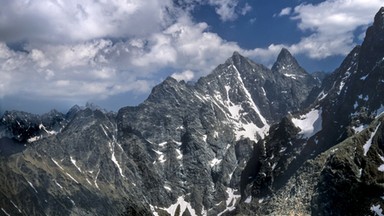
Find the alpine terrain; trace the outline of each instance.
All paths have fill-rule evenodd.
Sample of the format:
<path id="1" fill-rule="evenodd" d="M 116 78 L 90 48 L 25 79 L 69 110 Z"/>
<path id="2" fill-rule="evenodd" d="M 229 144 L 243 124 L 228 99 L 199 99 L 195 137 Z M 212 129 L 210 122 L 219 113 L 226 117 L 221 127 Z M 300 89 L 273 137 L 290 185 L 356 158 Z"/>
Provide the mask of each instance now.
<path id="1" fill-rule="evenodd" d="M 0 214 L 9 215 L 287 215 L 383 215 L 384 199 L 384 116 L 384 60 L 384 7 L 375 16 L 373 25 L 368 28 L 363 44 L 354 48 L 334 72 L 325 76 L 320 73 L 308 74 L 298 63 L 287 49 L 282 49 L 271 69 L 256 63 L 236 52 L 208 75 L 199 79 L 196 83 L 188 83 L 169 77 L 154 88 L 148 98 L 137 107 L 123 107 L 116 114 L 90 104 L 84 107 L 74 106 L 66 114 L 54 110 L 41 116 L 19 111 L 6 111 L 0 120 Z"/>

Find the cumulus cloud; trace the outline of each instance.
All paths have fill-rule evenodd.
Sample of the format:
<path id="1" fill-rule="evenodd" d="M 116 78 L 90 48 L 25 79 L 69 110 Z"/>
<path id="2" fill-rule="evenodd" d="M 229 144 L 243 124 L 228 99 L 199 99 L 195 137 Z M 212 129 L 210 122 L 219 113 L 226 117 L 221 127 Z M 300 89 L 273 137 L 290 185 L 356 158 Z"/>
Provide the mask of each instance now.
<path id="1" fill-rule="evenodd" d="M 85 101 L 90 98 L 103 99 L 115 95 L 127 92 L 132 92 L 137 94 L 149 92 L 154 83 L 158 83 L 163 75 L 159 74 L 166 69 L 168 74 L 177 71 L 183 71 L 179 74 L 175 73 L 174 76 L 181 79 L 190 80 L 195 77 L 207 74 L 216 66 L 224 61 L 235 50 L 241 50 L 236 43 L 227 42 L 221 39 L 218 35 L 207 31 L 208 27 L 207 23 L 193 23 L 188 15 L 180 15 L 174 22 L 161 30 L 144 36 L 136 35 L 124 40 L 114 40 L 106 38 L 86 40 L 62 43 L 51 43 L 30 42 L 25 45 L 22 51 L 11 50 L 5 42 L 0 42 L 0 73 L 2 78 L 0 82 L 0 97 L 12 95 L 60 100 L 71 100 L 75 99 Z"/>
<path id="2" fill-rule="evenodd" d="M 127 37 L 141 35 L 146 35 L 161 30 L 161 27 L 171 22 L 169 13 L 174 13 L 168 9 L 172 9 L 172 0 L 166 0 L 162 1 L 154 0 L 146 0 L 145 2 L 138 0 L 125 1 L 121 0 L 102 1 L 84 0 L 80 1 L 72 0 L 61 1 L 61 0 L 18 1 L 8 0 L 1 0 L 0 17 L 0 40 L 5 41 L 33 40 L 46 42 L 80 41 L 105 37 Z"/>
<path id="3" fill-rule="evenodd" d="M 279 16 L 283 16 L 290 15 L 292 10 L 292 8 L 290 7 L 286 7 L 285 9 L 284 7 L 278 15 Z"/>
<path id="4" fill-rule="evenodd" d="M 241 13 L 240 14 L 244 16 L 245 15 L 251 11 L 252 9 L 252 8 L 247 2 L 241 10 Z"/>
<path id="5" fill-rule="evenodd" d="M 252 7 L 247 3 L 240 7 L 239 0 L 208 0 L 209 4 L 215 7 L 216 12 L 219 16 L 221 20 L 225 22 L 228 21 L 233 21 L 237 19 L 240 15 L 244 16 L 245 15 L 252 10 Z"/>
<path id="6" fill-rule="evenodd" d="M 219 16 L 220 20 L 224 22 L 236 20 L 239 16 L 243 16 L 250 12 L 252 10 L 252 6 L 247 3 L 248 2 L 243 3 L 242 0 L 175 0 L 176 4 L 180 6 L 188 11 L 190 11 L 194 10 L 197 5 L 208 5 L 214 7 L 216 14 Z"/>
<path id="7" fill-rule="evenodd" d="M 122 73 L 121 69 L 124 65 L 114 65 L 106 59 L 105 53 L 114 45 L 109 41 L 103 40 L 99 40 L 74 46 L 49 46 L 38 49 L 33 49 L 28 52 L 15 51 L 8 48 L 4 43 L 0 43 L 0 71 L 2 78 L 0 81 L 0 98 L 9 95 L 24 95 L 27 97 L 39 97 L 69 99 L 73 97 L 84 99 L 96 96 L 100 98 L 105 98 L 109 96 L 128 91 L 147 92 L 150 87 L 145 80 L 140 80 L 140 76 L 129 76 L 133 73 Z"/>
<path id="8" fill-rule="evenodd" d="M 377 11 L 383 4 L 383 0 L 372 0 L 368 2 L 361 0 L 333 0 L 331 1 L 325 1 L 319 4 L 303 4 L 296 6 L 291 14 L 291 18 L 298 22 L 298 28 L 304 32 L 310 32 L 309 36 L 304 38 L 298 43 L 290 46 L 291 51 L 295 53 L 303 53 L 308 55 L 312 58 L 319 59 L 334 55 L 344 55 L 350 51 L 355 45 L 355 41 L 360 38 L 355 38 L 354 31 L 363 29 L 362 26 L 366 26 L 371 23 L 373 19 L 372 15 L 376 13 Z M 283 9 L 280 14 L 284 14 L 288 13 L 288 9 Z"/>
<path id="9" fill-rule="evenodd" d="M 302 4 L 289 11 L 284 12 L 296 22 L 302 31 L 309 32 L 309 36 L 303 38 L 298 44 L 272 44 L 266 48 L 242 49 L 237 43 L 223 40 L 219 35 L 209 31 L 209 27 L 205 22 L 195 23 L 188 12 L 193 6 L 179 7 L 170 0 L 159 1 L 155 0 L 133 0 L 129 1 L 117 0 L 110 1 L 100 0 L 96 2 L 90 0 L 76 1 L 72 0 L 64 1 L 22 1 L 0 0 L 3 7 L 0 7 L 0 38 L 0 98 L 15 96 L 30 98 L 43 98 L 50 100 L 85 101 L 92 99 L 103 99 L 129 92 L 135 94 L 147 94 L 154 85 L 170 73 L 175 79 L 189 81 L 211 72 L 218 64 L 223 63 L 235 50 L 262 63 L 270 66 L 283 46 L 295 53 L 304 53 L 313 58 L 322 58 L 333 55 L 344 54 L 350 50 L 354 42 L 353 32 L 372 21 L 372 16 L 379 7 L 380 0 L 372 0 L 369 4 L 363 1 L 351 0 L 347 1 L 339 0 L 328 1 L 317 5 Z M 246 4 L 241 6 L 237 0 L 209 0 L 204 3 L 215 7 L 217 13 L 223 21 L 230 21 L 243 14 L 247 14 L 252 7 Z M 24 45 L 19 50 L 11 49 L 9 44 L 22 41 Z M 201 0 L 183 0 L 193 4 Z"/>
<path id="10" fill-rule="evenodd" d="M 185 70 L 187 71 L 184 71 L 180 73 L 174 73 L 170 76 L 179 81 L 183 80 L 185 81 L 189 81 L 193 79 L 194 77 L 194 72 L 189 70 Z"/>

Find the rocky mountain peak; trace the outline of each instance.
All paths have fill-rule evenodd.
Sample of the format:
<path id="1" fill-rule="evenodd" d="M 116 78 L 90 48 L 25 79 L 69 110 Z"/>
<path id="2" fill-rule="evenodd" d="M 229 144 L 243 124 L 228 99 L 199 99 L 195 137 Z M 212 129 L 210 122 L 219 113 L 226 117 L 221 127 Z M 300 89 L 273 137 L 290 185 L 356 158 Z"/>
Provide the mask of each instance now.
<path id="1" fill-rule="evenodd" d="M 276 61 L 272 67 L 272 71 L 275 72 L 277 72 L 285 75 L 294 74 L 299 74 L 297 75 L 303 74 L 307 74 L 297 61 L 292 55 L 286 48 L 283 48 L 280 52 L 278 56 Z"/>
<path id="2" fill-rule="evenodd" d="M 381 7 L 377 14 L 376 14 L 374 19 L 374 23 L 373 25 L 382 29 L 384 28 L 384 7 Z"/>
<path id="3" fill-rule="evenodd" d="M 247 58 L 241 55 L 239 52 L 235 51 L 231 57 L 227 59 L 225 63 L 229 65 L 239 66 L 243 64 L 243 63 L 247 61 Z"/>
<path id="4" fill-rule="evenodd" d="M 374 20 L 373 25 L 368 28 L 366 34 L 365 43 L 363 43 L 363 47 L 368 41 L 370 43 L 375 42 L 375 45 L 380 45 L 379 42 L 382 42 L 384 39 L 384 7 L 382 7 L 376 14 Z"/>
<path id="5" fill-rule="evenodd" d="M 366 32 L 366 36 L 362 45 L 361 56 L 361 60 L 365 62 L 358 62 L 361 64 L 365 64 L 367 68 L 364 68 L 364 70 L 368 70 L 372 69 L 380 60 L 382 63 L 382 54 L 384 51 L 384 7 L 382 7 L 375 16 L 374 22 L 373 25 L 368 28 Z"/>

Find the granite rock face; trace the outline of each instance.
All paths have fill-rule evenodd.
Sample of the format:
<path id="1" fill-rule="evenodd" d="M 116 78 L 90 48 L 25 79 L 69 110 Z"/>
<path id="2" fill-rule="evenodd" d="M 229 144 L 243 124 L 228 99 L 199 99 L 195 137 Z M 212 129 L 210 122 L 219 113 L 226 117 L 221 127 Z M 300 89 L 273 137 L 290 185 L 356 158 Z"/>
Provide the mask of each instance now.
<path id="1" fill-rule="evenodd" d="M 376 138 L 368 139 L 366 134 L 367 130 L 371 131 L 384 110 L 384 69 L 383 65 L 384 51 L 382 43 L 384 36 L 383 25 L 384 7 L 375 16 L 373 26 L 369 27 L 366 34 L 366 38 L 361 46 L 355 47 L 342 63 L 340 67 L 324 79 L 318 95 L 313 103 L 307 108 L 300 112 L 287 116 L 276 126 L 272 126 L 268 137 L 264 140 L 265 152 L 272 152 L 259 159 L 250 159 L 240 181 L 248 183 L 243 185 L 241 190 L 244 197 L 250 196 L 256 201 L 237 209 L 237 213 L 249 213 L 254 211 L 262 215 L 271 215 L 292 213 L 320 215 L 348 215 L 355 214 L 364 215 L 369 214 L 375 209 L 381 209 L 382 203 L 376 194 L 384 192 L 379 189 L 382 173 L 378 169 L 381 162 L 377 157 L 361 156 L 363 142 L 374 144 Z M 372 167 L 367 178 L 359 178 L 368 163 Z M 338 145 L 346 147 L 343 151 L 333 154 Z M 374 132 L 375 136 L 381 136 L 379 132 Z M 260 170 L 257 172 L 250 172 L 246 170 Z M 377 155 L 383 154 L 378 150 Z M 263 164 L 258 166 L 251 164 Z"/>
<path id="2" fill-rule="evenodd" d="M 92 105 L 85 107 L 74 106 L 66 115 L 55 111 L 42 116 L 14 111 L 5 113 L 0 122 L 0 213 L 15 215 L 235 215 L 285 215 L 289 214 L 316 215 L 365 215 L 382 210 L 384 158 L 383 145 L 383 119 L 381 115 L 384 111 L 383 24 L 384 8 L 376 15 L 374 25 L 368 29 L 364 43 L 352 50 L 339 68 L 327 76 L 308 74 L 286 49 L 282 50 L 271 69 L 255 63 L 236 52 L 225 62 L 193 84 L 178 81 L 170 77 L 155 87 L 145 101 L 136 107 L 123 107 L 116 113 L 110 113 Z"/>
<path id="3" fill-rule="evenodd" d="M 240 179 L 247 162 L 252 156 L 254 145 L 268 134 L 269 127 L 283 116 L 298 109 L 314 87 L 318 84 L 312 76 L 305 72 L 287 50 L 282 50 L 272 70 L 255 63 L 236 52 L 224 64 L 220 65 L 209 75 L 200 79 L 194 84 L 180 82 L 170 77 L 153 89 L 148 99 L 136 107 L 124 107 L 116 113 L 109 113 L 92 105 L 82 108 L 75 105 L 66 115 L 54 111 L 42 116 L 19 112 L 6 112 L 0 123 L 1 143 L 2 149 L 9 149 L 9 145 L 15 147 L 14 151 L 1 152 L 2 167 L 0 172 L 3 176 L 0 189 L 0 203 L 6 213 L 13 214 L 29 214 L 92 215 L 143 214 L 175 214 L 177 208 L 180 213 L 195 215 L 214 215 L 232 211 L 240 200 Z M 299 86 L 306 86 L 299 91 Z M 281 94 L 290 96 L 280 97 Z"/>

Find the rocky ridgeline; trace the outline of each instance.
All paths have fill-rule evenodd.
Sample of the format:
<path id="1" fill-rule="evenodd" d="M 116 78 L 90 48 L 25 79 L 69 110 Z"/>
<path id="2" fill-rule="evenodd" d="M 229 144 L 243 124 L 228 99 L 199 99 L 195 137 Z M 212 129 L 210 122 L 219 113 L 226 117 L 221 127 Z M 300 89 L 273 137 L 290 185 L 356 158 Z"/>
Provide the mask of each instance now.
<path id="1" fill-rule="evenodd" d="M 301 68 L 287 50 L 282 50 L 275 67 L 271 70 L 255 63 L 235 52 L 224 64 L 220 65 L 209 75 L 200 79 L 196 84 L 192 85 L 169 78 L 153 89 L 148 99 L 138 106 L 122 108 L 117 114 L 106 112 L 96 108 L 82 108 L 75 106 L 66 115 L 54 112 L 41 116 L 18 112 L 6 112 L 1 121 L 2 139 L 27 146 L 8 154 L 3 153 L 6 166 L 2 167 L 2 173 L 9 177 L 0 182 L 3 186 L 1 203 L 6 212 L 18 213 L 18 207 L 23 213 L 30 212 L 58 214 L 108 214 L 115 215 L 127 209 L 137 209 L 160 214 L 166 212 L 173 214 L 177 206 L 185 207 L 179 211 L 187 211 L 193 214 L 214 215 L 231 211 L 240 200 L 240 183 L 241 173 L 251 156 L 254 143 L 267 135 L 270 126 L 290 111 L 298 110 L 316 84 L 315 79 Z M 24 194 L 29 199 L 20 199 L 20 193 Z"/>
<path id="2" fill-rule="evenodd" d="M 82 107 L 75 106 L 66 115 L 55 111 L 41 116 L 15 111 L 5 113 L 0 122 L 0 201 L 1 213 L 15 215 L 229 215 L 277 215 L 296 214 L 333 215 L 368 214 L 381 211 L 383 193 L 381 184 L 383 176 L 382 120 L 379 116 L 384 110 L 383 20 L 384 8 L 376 15 L 374 25 L 368 29 L 364 43 L 353 50 L 335 72 L 325 77 L 320 73 L 312 75 L 307 73 L 287 50 L 283 48 L 271 70 L 236 53 L 224 63 L 220 65 L 210 74 L 191 84 L 169 78 L 154 88 L 146 101 L 135 107 L 124 107 L 116 113 L 109 113 L 95 106 Z"/>
<path id="3" fill-rule="evenodd" d="M 381 157 L 383 150 L 381 146 L 380 117 L 384 110 L 384 44 L 384 11 L 382 7 L 375 17 L 374 24 L 367 29 L 366 38 L 361 46 L 355 47 L 338 68 L 329 76 L 325 78 L 314 103 L 305 110 L 294 115 L 289 115 L 271 129 L 268 138 L 257 144 L 265 146 L 264 154 L 254 152 L 253 157 L 248 163 L 242 175 L 242 191 L 243 197 L 252 196 L 254 201 L 249 204 L 243 204 L 235 211 L 245 214 L 256 213 L 262 215 L 270 214 L 275 215 L 294 213 L 308 215 L 368 215 L 381 210 L 384 203 L 378 194 L 384 194 L 384 190 L 380 186 L 383 175 L 380 167 L 382 162 Z M 375 147 L 376 154 L 361 155 L 371 144 Z"/>

